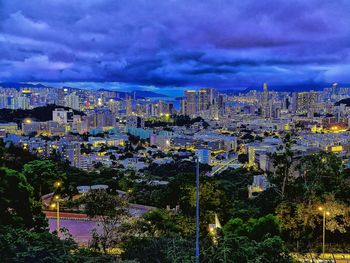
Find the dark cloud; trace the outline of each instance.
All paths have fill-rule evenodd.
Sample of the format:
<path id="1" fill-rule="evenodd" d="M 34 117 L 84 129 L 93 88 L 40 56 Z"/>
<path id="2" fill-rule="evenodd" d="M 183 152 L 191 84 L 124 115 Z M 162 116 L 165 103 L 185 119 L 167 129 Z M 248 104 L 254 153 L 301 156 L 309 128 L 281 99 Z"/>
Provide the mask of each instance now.
<path id="1" fill-rule="evenodd" d="M 178 86 L 183 85 L 200 85 L 229 88 L 239 85 L 255 85 L 265 81 L 280 84 L 320 82 L 350 82 L 350 26 L 350 2 L 346 0 L 333 1 L 305 0 L 292 1 L 216 0 L 199 1 L 195 0 L 119 0 L 78 0 L 72 1 L 60 0 L 0 1 L 0 80 L 7 81 L 114 81 L 148 85 Z"/>

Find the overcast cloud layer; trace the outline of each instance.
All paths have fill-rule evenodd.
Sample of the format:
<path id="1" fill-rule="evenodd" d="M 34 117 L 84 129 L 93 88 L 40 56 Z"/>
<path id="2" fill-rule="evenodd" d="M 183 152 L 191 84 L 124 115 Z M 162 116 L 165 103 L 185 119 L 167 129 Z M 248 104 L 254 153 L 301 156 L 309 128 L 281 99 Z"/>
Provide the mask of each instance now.
<path id="1" fill-rule="evenodd" d="M 350 0 L 341 1 L 303 0 L 299 1 L 215 0 L 196 1 L 190 0 L 0 0 L 0 81 L 112 81 L 143 85 L 170 86 L 210 86 L 220 88 L 230 88 L 260 84 L 265 81 L 280 85 L 333 82 L 350 82 Z"/>

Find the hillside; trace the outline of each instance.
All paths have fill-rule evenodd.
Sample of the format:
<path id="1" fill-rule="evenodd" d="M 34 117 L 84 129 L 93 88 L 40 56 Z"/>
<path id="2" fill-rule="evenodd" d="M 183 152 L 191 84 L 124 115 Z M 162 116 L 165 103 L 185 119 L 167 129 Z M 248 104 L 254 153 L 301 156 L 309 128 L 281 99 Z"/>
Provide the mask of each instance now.
<path id="1" fill-rule="evenodd" d="M 24 119 L 29 118 L 33 120 L 34 121 L 47 121 L 52 120 L 52 113 L 54 109 L 59 108 L 66 108 L 64 109 L 68 110 L 71 108 L 59 106 L 52 104 L 49 105 L 28 110 L 24 110 L 20 109 L 16 110 L 8 109 L 0 109 L 0 122 L 14 122 L 19 123 L 23 122 Z M 79 115 L 83 115 L 85 114 L 79 111 L 73 110 L 75 114 Z"/>
<path id="2" fill-rule="evenodd" d="M 341 104 L 346 104 L 346 106 L 350 106 L 350 98 L 345 98 L 347 99 L 343 99 L 335 103 L 335 106 L 339 106 Z"/>

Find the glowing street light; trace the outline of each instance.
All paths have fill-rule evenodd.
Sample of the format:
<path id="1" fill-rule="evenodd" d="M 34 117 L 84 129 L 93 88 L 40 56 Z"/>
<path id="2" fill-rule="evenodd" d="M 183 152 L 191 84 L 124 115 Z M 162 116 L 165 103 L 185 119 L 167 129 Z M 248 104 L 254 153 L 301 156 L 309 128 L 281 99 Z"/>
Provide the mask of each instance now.
<path id="1" fill-rule="evenodd" d="M 27 118 L 23 121 L 27 124 L 33 123 L 31 122 L 33 121 L 29 118 Z"/>
<path id="2" fill-rule="evenodd" d="M 326 209 L 321 206 L 317 208 L 319 209 L 318 210 L 322 212 L 323 212 L 323 237 L 322 252 L 324 256 L 325 253 L 325 228 L 326 220 L 326 216 L 329 216 L 330 214 L 330 212 L 326 211 Z"/>
<path id="3" fill-rule="evenodd" d="M 54 183 L 54 187 L 57 188 L 58 188 L 62 186 L 62 182 L 61 181 L 57 181 Z"/>
<path id="4" fill-rule="evenodd" d="M 60 229 L 60 210 L 59 203 L 61 200 L 61 199 L 60 195 L 55 195 L 54 194 L 53 199 L 56 203 L 51 204 L 51 206 L 53 209 L 56 208 L 56 216 L 57 230 L 57 234 L 59 237 Z M 61 187 L 63 182 L 57 181 L 54 183 L 54 187 L 57 188 Z"/>

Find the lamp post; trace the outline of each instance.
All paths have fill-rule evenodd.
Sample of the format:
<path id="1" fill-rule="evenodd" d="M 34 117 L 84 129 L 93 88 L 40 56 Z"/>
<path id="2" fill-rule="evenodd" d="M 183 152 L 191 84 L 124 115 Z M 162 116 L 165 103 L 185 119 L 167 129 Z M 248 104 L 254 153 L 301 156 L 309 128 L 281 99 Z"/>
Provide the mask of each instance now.
<path id="1" fill-rule="evenodd" d="M 60 229 L 60 204 L 59 204 L 61 197 L 59 195 L 55 195 L 54 198 L 54 202 L 57 202 L 51 205 L 54 209 L 56 206 L 56 212 L 57 234 L 59 237 Z M 58 189 L 59 188 L 62 186 L 62 182 L 61 181 L 57 181 L 54 183 L 54 187 Z"/>
<path id="2" fill-rule="evenodd" d="M 53 209 L 56 208 L 56 221 L 57 225 L 56 227 L 57 231 L 57 235 L 59 236 L 60 228 L 60 206 L 59 208 L 60 197 L 59 195 L 55 195 L 54 198 L 54 202 L 56 203 L 51 204 L 51 206 Z"/>
<path id="3" fill-rule="evenodd" d="M 325 252 L 325 231 L 326 225 L 325 227 L 326 223 L 326 215 L 328 216 L 331 214 L 322 207 L 320 207 L 322 206 L 318 207 L 319 208 L 317 209 L 323 213 L 323 232 L 322 241 L 323 239 L 322 246 L 322 253 L 324 256 Z"/>
<path id="4" fill-rule="evenodd" d="M 199 263 L 199 158 L 197 157 L 195 157 L 196 161 L 196 248 L 195 255 L 196 263 Z"/>

